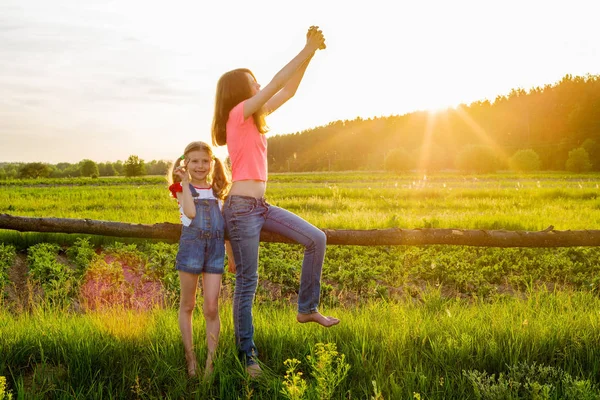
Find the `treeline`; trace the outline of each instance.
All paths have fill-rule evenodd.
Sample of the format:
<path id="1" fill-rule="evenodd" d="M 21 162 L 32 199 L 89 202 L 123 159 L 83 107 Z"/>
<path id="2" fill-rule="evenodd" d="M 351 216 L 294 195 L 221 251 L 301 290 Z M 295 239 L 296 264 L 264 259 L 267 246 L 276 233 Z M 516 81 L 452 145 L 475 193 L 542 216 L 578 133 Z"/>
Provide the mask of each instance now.
<path id="1" fill-rule="evenodd" d="M 567 75 L 558 82 L 528 90 L 514 89 L 507 95 L 497 96 L 493 102 L 485 100 L 434 113 L 423 111 L 385 117 L 339 121 L 293 134 L 273 136 L 268 139 L 269 172 L 337 171 L 352 170 L 387 170 L 396 171 L 415 170 L 432 171 L 456 169 L 466 172 L 491 172 L 508 169 L 519 171 L 549 170 L 578 172 L 600 171 L 600 75 L 577 76 Z M 40 163 L 0 163 L 0 179 L 162 175 L 166 174 L 170 161 L 154 160 L 148 163 L 133 154 L 125 161 L 98 163 L 91 160 L 83 160 L 77 164 L 61 163 L 55 165 Z"/>
<path id="2" fill-rule="evenodd" d="M 567 75 L 557 83 L 528 90 L 514 89 L 507 95 L 498 96 L 494 101 L 480 101 L 435 113 L 415 112 L 398 116 L 340 121 L 289 135 L 274 136 L 268 140 L 270 172 L 364 170 L 425 170 L 458 169 L 463 171 L 490 172 L 501 169 L 528 170 L 568 170 L 576 172 L 600 169 L 600 75 L 577 76 Z"/>
<path id="3" fill-rule="evenodd" d="M 26 163 L 0 163 L 0 180 L 13 179 L 50 178 L 63 178 L 86 177 L 96 178 L 100 177 L 123 176 L 133 177 L 147 175 L 165 175 L 169 167 L 169 162 L 162 160 L 153 160 L 147 163 L 142 159 L 135 155 L 131 155 L 127 160 L 123 161 L 97 163 L 89 159 L 85 159 L 77 163 L 59 163 L 54 165 L 40 162 Z"/>

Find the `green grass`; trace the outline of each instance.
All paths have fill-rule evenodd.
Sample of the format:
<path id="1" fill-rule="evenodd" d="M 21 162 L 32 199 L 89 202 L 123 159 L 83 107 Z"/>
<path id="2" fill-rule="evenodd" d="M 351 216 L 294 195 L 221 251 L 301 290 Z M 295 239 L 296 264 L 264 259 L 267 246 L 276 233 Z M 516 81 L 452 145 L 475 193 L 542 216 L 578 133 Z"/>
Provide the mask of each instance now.
<path id="1" fill-rule="evenodd" d="M 306 380 L 306 398 L 318 398 L 328 368 L 313 369 L 319 343 L 334 344 L 351 368 L 332 393 L 334 399 L 600 399 L 600 313 L 600 248 L 505 249 L 452 246 L 328 246 L 323 272 L 322 305 L 326 312 L 342 318 L 342 325 L 329 329 L 300 325 L 293 318 L 302 254 L 301 246 L 270 243 L 261 244 L 259 271 L 261 278 L 254 309 L 257 345 L 267 374 L 257 382 L 247 380 L 235 354 L 231 310 L 232 274 L 225 274 L 222 310 L 222 332 L 216 374 L 210 382 L 187 380 L 177 321 L 177 283 L 171 267 L 177 246 L 136 239 L 89 237 L 90 246 L 77 235 L 0 231 L 0 283 L 5 289 L 0 299 L 0 377 L 7 377 L 7 392 L 18 398 L 196 398 L 200 399 L 281 398 L 290 379 L 288 359 L 299 359 L 296 378 Z M 427 176 L 357 172 L 349 173 L 272 174 L 266 195 L 271 203 L 294 211 L 319 227 L 345 229 L 404 228 L 543 229 L 552 224 L 557 229 L 600 229 L 600 176 L 545 173 L 530 175 L 503 174 L 472 176 L 445 174 Z M 134 180 L 124 178 L 22 181 L 0 181 L 0 213 L 42 217 L 86 218 L 137 223 L 178 222 L 178 211 L 162 177 L 147 177 Z M 159 277 L 171 295 L 167 308 L 145 313 L 114 309 L 83 313 L 72 290 L 79 288 L 81 276 L 97 259 L 94 251 L 141 263 L 147 272 Z M 16 259 L 27 260 L 30 281 L 41 288 L 25 308 L 6 290 L 12 285 L 9 269 Z M 201 366 L 206 353 L 201 312 L 195 313 L 195 339 Z M 333 371 L 342 369 L 342 363 L 333 364 Z M 60 248 L 37 243 L 60 243 Z M 61 264 L 66 263 L 77 273 L 71 273 Z"/>
<path id="2" fill-rule="evenodd" d="M 600 228 L 600 175 L 585 175 L 543 174 L 527 176 L 508 175 L 472 176 L 441 174 L 424 179 L 416 176 L 397 176 L 381 173 L 348 173 L 344 174 L 303 174 L 273 175 L 267 190 L 267 198 L 271 203 L 293 211 L 318 227 L 331 229 L 442 228 L 529 230 L 542 230 L 553 224 L 556 230 Z M 80 180 L 62 180 L 63 184 L 10 186 L 0 192 L 0 213 L 24 216 L 70 218 L 85 218 L 136 223 L 178 222 L 178 213 L 175 201 L 169 197 L 164 179 L 160 177 L 147 177 L 142 184 L 122 178 L 105 179 L 102 185 L 79 184 Z M 6 232 L 1 232 L 0 238 L 6 238 Z"/>
<path id="3" fill-rule="evenodd" d="M 323 267 L 322 302 L 329 306 L 359 304 L 371 300 L 400 301 L 407 295 L 418 298 L 427 285 L 435 285 L 448 297 L 493 299 L 497 296 L 541 287 L 600 292 L 600 249 L 593 247 L 536 249 L 516 248 L 510 249 L 457 246 L 328 246 Z M 140 271 L 152 280 L 160 280 L 163 286 L 176 297 L 178 293 L 178 278 L 173 269 L 178 244 L 154 243 L 147 242 L 127 244 L 116 242 L 97 247 L 88 239 L 79 238 L 67 248 L 43 242 L 29 246 L 26 251 L 16 249 L 11 245 L 1 245 L 0 273 L 6 294 L 12 287 L 9 270 L 17 255 L 26 261 L 29 279 L 42 288 L 47 300 L 69 305 L 77 296 L 82 280 L 91 266 L 101 269 L 106 265 L 95 261 L 108 259 L 109 264 L 139 265 Z M 258 286 L 257 301 L 278 301 L 296 298 L 304 248 L 298 245 L 263 243 L 260 248 L 259 273 L 262 284 Z M 23 301 L 11 296 L 5 305 L 13 309 L 23 309 Z M 231 291 L 234 285 L 233 275 L 228 273 L 224 278 L 225 286 Z"/>
<path id="4" fill-rule="evenodd" d="M 235 355 L 230 303 L 221 306 L 222 332 L 215 376 L 211 382 L 190 381 L 186 378 L 183 351 L 178 332 L 176 310 L 170 309 L 141 314 L 125 311 L 111 311 L 81 315 L 39 309 L 30 314 L 15 316 L 0 311 L 0 374 L 7 377 L 9 387 L 19 396 L 30 398 L 212 398 L 230 399 L 245 398 L 250 391 L 254 398 L 279 398 L 285 373 L 284 360 L 297 358 L 309 387 L 315 385 L 307 358 L 318 343 L 335 343 L 350 367 L 349 374 L 336 389 L 332 398 L 367 398 L 374 394 L 373 380 L 386 399 L 410 399 L 415 392 L 427 399 L 476 399 L 474 384 L 468 377 L 474 370 L 498 375 L 521 363 L 548 367 L 591 385 L 597 385 L 600 374 L 599 299 L 588 293 L 534 291 L 525 298 L 503 297 L 493 302 L 468 303 L 460 300 L 443 298 L 438 291 L 432 290 L 417 303 L 409 299 L 398 303 L 372 303 L 349 309 L 327 309 L 328 313 L 341 317 L 342 325 L 329 329 L 293 323 L 293 308 L 261 304 L 255 307 L 256 342 L 267 373 L 264 379 L 251 383 L 245 378 Z M 202 318 L 198 313 L 195 317 L 195 339 L 200 360 L 205 356 Z M 555 383 L 553 398 L 564 398 L 565 388 Z M 531 381 L 541 380 L 540 376 L 526 376 Z M 600 397 L 597 386 L 589 392 Z"/>
<path id="5" fill-rule="evenodd" d="M 20 179 L 14 179 L 0 180 L 0 186 L 14 187 L 15 186 L 33 186 L 37 187 L 48 186 L 103 186 L 126 185 L 133 185 L 156 184 L 165 182 L 165 178 L 160 176 L 144 176 L 140 177 L 113 177 L 91 178 L 87 177 L 69 178 L 42 178 Z"/>

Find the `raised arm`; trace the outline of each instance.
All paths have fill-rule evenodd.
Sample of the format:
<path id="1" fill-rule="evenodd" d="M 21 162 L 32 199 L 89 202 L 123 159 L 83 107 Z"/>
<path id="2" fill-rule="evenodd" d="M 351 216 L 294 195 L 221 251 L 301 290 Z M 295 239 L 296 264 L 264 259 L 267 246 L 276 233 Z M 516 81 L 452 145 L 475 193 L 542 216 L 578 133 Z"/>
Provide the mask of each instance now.
<path id="1" fill-rule="evenodd" d="M 306 70 L 309 64 L 312 59 L 312 54 L 296 71 L 292 77 L 284 87 L 266 102 L 263 108 L 266 113 L 272 113 L 285 103 L 295 95 L 298 88 Z"/>
<path id="2" fill-rule="evenodd" d="M 193 219 L 196 214 L 196 210 L 191 191 L 190 189 L 188 173 L 186 169 L 182 167 L 178 167 L 174 172 L 176 174 L 181 178 L 182 192 L 177 192 L 176 196 L 183 209 L 183 212 L 188 218 Z"/>
<path id="3" fill-rule="evenodd" d="M 303 71 L 298 75 L 297 72 L 304 64 L 304 70 L 306 69 L 307 63 L 314 54 L 317 49 L 323 45 L 324 39 L 322 32 L 316 29 L 310 31 L 307 38 L 307 42 L 303 49 L 287 64 L 282 68 L 266 86 L 255 95 L 244 102 L 244 119 L 248 118 L 256 112 L 261 110 L 271 98 L 281 90 L 294 78 L 298 76 L 298 81 L 296 86 L 296 90 L 305 71 Z M 285 102 L 284 100 L 280 105 Z"/>

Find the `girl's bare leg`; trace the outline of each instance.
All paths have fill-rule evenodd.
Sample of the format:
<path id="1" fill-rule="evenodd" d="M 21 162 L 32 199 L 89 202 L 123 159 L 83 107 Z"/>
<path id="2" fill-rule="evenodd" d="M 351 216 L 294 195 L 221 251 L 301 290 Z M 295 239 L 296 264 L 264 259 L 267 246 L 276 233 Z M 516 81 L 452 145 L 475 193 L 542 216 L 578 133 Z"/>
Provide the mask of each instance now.
<path id="1" fill-rule="evenodd" d="M 220 331 L 220 319 L 218 311 L 218 303 L 221 286 L 222 274 L 216 274 L 204 273 L 202 279 L 204 302 L 203 309 L 206 325 L 207 355 L 205 370 L 205 378 L 213 373 L 213 364 L 215 353 L 217 348 Z"/>
<path id="2" fill-rule="evenodd" d="M 187 367 L 188 375 L 192 377 L 196 375 L 197 365 L 196 357 L 193 346 L 192 321 L 192 317 L 195 306 L 196 298 L 196 292 L 199 275 L 181 271 L 179 273 L 181 294 L 180 299 L 179 315 L 178 319 L 184 347 Z"/>

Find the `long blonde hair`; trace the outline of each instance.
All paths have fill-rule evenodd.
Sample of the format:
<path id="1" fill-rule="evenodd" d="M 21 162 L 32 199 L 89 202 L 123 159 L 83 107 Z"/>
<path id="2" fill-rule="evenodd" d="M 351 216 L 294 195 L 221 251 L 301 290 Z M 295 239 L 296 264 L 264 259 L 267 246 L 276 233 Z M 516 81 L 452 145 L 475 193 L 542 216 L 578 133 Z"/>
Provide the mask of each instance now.
<path id="1" fill-rule="evenodd" d="M 174 172 L 181 164 L 183 161 L 188 159 L 188 154 L 193 151 L 205 151 L 214 161 L 214 166 L 212 170 L 212 173 L 209 177 L 215 197 L 219 199 L 224 199 L 229 191 L 231 184 L 228 171 L 223 163 L 219 158 L 215 157 L 211 146 L 204 142 L 198 140 L 187 145 L 182 156 L 176 159 L 169 169 L 167 175 L 167 179 L 170 185 L 171 184 L 182 181 Z"/>
<path id="2" fill-rule="evenodd" d="M 239 68 L 228 72 L 221 76 L 217 84 L 215 100 L 215 107 L 212 126 L 212 143 L 216 146 L 221 146 L 226 144 L 226 126 L 230 111 L 237 105 L 243 101 L 252 97 L 252 90 L 247 75 L 255 76 L 250 70 L 243 68 Z M 259 111 L 253 114 L 253 120 L 258 130 L 262 135 L 268 131 L 263 112 Z"/>

